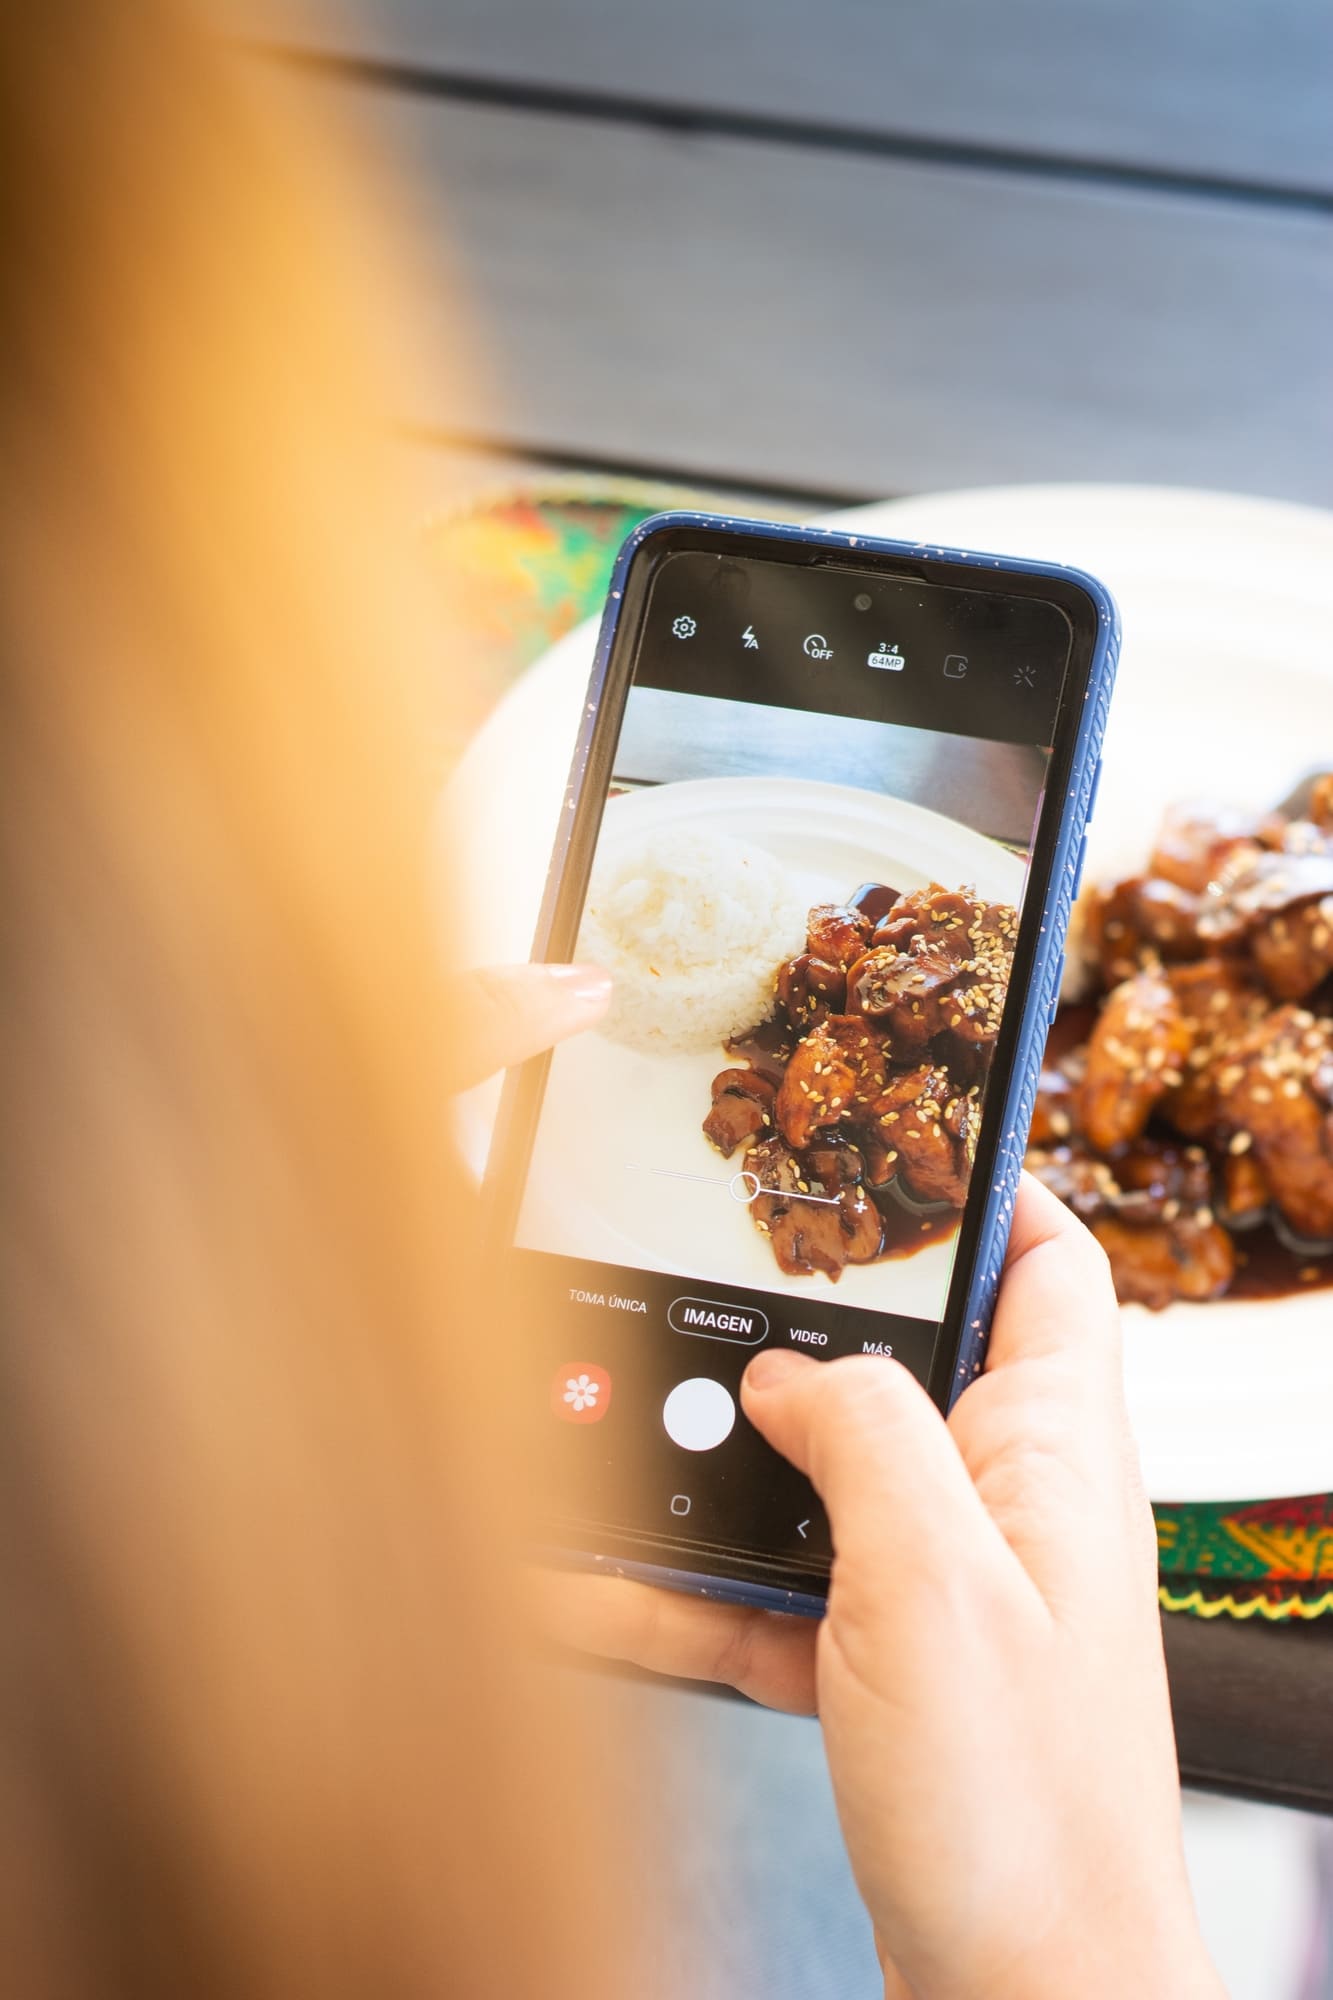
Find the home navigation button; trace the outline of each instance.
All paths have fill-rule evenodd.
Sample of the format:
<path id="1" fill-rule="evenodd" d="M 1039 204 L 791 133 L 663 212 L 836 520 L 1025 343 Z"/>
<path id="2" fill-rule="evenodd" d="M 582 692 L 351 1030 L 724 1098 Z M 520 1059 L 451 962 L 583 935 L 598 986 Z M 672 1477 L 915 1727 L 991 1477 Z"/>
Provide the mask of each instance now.
<path id="1" fill-rule="evenodd" d="M 767 1335 L 768 1322 L 764 1313 L 753 1307 L 745 1307 L 701 1298 L 683 1297 L 673 1300 L 668 1310 L 668 1322 L 673 1329 L 684 1334 L 753 1346 L 761 1343 Z"/>

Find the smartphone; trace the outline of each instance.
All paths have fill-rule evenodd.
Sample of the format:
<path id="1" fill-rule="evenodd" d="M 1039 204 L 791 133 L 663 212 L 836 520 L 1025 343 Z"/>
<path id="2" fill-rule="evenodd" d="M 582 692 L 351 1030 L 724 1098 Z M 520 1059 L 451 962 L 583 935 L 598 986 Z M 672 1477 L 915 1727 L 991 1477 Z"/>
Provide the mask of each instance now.
<path id="1" fill-rule="evenodd" d="M 533 956 L 604 962 L 617 982 L 607 1023 L 508 1077 L 487 1174 L 497 1249 L 523 1318 L 525 1370 L 552 1455 L 543 1541 L 559 1556 L 771 1608 L 819 1613 L 828 1589 L 830 1530 L 813 1488 L 749 1426 L 738 1401 L 744 1365 L 763 1344 L 792 1345 L 823 1360 L 852 1353 L 898 1358 L 945 1410 L 981 1365 L 1046 1033 L 1059 994 L 1066 923 L 1079 880 L 1119 637 L 1113 600 L 1091 576 L 1060 566 L 737 519 L 674 512 L 645 521 L 621 550 L 613 578 Z"/>

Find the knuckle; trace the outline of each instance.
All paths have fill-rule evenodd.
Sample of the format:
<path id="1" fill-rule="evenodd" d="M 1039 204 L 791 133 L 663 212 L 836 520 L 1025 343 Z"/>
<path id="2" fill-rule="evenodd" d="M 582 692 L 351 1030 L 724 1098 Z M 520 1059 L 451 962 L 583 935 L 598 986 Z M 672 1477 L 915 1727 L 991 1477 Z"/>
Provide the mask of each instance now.
<path id="1" fill-rule="evenodd" d="M 823 1398 L 831 1407 L 887 1413 L 900 1405 L 906 1384 L 903 1370 L 879 1356 L 842 1356 L 824 1366 Z"/>
<path id="2" fill-rule="evenodd" d="M 732 1620 L 725 1630 L 713 1663 L 711 1678 L 744 1692 L 750 1681 L 753 1667 L 756 1630 L 754 1614 L 743 1613 Z"/>
<path id="3" fill-rule="evenodd" d="M 1112 1270 L 1109 1256 L 1104 1246 L 1091 1230 L 1083 1226 L 1076 1241 L 1087 1266 L 1090 1277 L 1094 1275 L 1099 1282 L 1109 1287 L 1112 1281 Z"/>
<path id="4" fill-rule="evenodd" d="M 847 1437 L 861 1438 L 882 1437 L 900 1430 L 915 1412 L 920 1392 L 900 1365 L 880 1357 L 845 1356 L 824 1366 L 816 1421 L 819 1428 Z"/>
<path id="5" fill-rule="evenodd" d="M 1105 1248 L 1089 1227 L 1080 1218 L 1070 1216 L 1072 1227 L 1067 1230 L 1062 1246 L 1066 1255 L 1077 1268 L 1077 1274 L 1094 1293 L 1100 1292 L 1110 1299 L 1114 1299 L 1114 1292 L 1110 1260 Z"/>

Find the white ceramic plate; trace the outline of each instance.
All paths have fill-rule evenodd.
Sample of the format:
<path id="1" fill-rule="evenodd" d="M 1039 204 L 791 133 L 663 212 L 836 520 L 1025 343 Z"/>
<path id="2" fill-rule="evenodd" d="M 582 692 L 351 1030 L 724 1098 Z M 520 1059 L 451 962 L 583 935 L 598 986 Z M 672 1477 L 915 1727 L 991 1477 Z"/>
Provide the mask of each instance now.
<path id="1" fill-rule="evenodd" d="M 1157 814 L 1170 799 L 1210 793 L 1258 807 L 1280 798 L 1309 767 L 1333 760 L 1333 514 L 1278 503 L 1167 489 L 1063 486 L 996 489 L 921 496 L 844 513 L 836 524 L 887 536 L 1072 562 L 1102 577 L 1119 599 L 1125 642 L 1090 853 L 1090 870 L 1107 872 L 1141 858 Z M 1125 1309 L 1127 1390 L 1150 1491 L 1161 1500 L 1259 1499 L 1333 1488 L 1333 1302 L 1327 1292 L 1273 1302 L 1176 1306 L 1159 1315 Z M 486 865 L 477 869 L 468 930 L 471 959 L 527 956 L 583 700 L 596 630 L 592 622 L 568 636 L 525 676 L 489 720 L 461 767 L 453 790 Z"/>
<path id="2" fill-rule="evenodd" d="M 939 1316 L 947 1291 L 954 1250 L 953 1237 L 905 1258 L 845 1269 L 836 1286 L 823 1275 L 785 1279 L 765 1242 L 727 1186 L 733 1174 L 701 1132 L 713 1078 L 728 1062 L 721 1047 L 670 1056 L 641 1054 L 601 1035 L 588 1035 L 555 1052 L 518 1235 L 523 1244 L 636 1268 L 927 1318 Z M 609 801 L 602 845 L 687 826 L 728 835 L 766 849 L 785 864 L 805 905 L 845 899 L 863 881 L 879 880 L 907 892 L 937 879 L 951 886 L 971 883 L 990 900 L 1018 902 L 1023 888 L 1024 865 L 998 843 L 917 805 L 831 784 L 754 777 L 685 781 L 627 794 Z"/>

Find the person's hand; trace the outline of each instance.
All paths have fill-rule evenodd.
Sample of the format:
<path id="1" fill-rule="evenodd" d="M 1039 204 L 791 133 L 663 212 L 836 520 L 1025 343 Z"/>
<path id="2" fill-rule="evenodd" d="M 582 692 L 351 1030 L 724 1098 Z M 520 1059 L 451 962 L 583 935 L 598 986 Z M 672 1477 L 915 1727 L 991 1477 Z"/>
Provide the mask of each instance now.
<path id="1" fill-rule="evenodd" d="M 1121 1384 L 1118 1314 L 1104 1254 L 1080 1223 L 1037 1182 L 1023 1180 L 985 1373 L 961 1396 L 947 1423 L 900 1364 L 871 1356 L 820 1362 L 787 1349 L 765 1349 L 747 1369 L 744 1411 L 770 1442 L 810 1477 L 829 1513 L 835 1553 L 827 1616 L 817 1624 L 685 1597 L 621 1579 L 566 1574 L 546 1584 L 547 1615 L 560 1637 L 671 1674 L 722 1679 L 775 1706 L 819 1710 L 844 1835 L 885 1963 L 886 1992 L 926 2000 L 1139 2000 L 1221 1995 L 1199 1936 L 1182 1855 L 1178 1783 L 1157 1608 L 1154 1533 L 1126 1417 Z"/>
<path id="2" fill-rule="evenodd" d="M 461 1002 L 456 1012 L 467 1025 L 466 1037 L 453 1049 L 453 1088 L 466 1089 L 502 1069 L 514 1066 L 597 1023 L 608 1007 L 612 989 L 611 975 L 596 965 L 582 964 L 528 964 L 490 968 L 454 975 Z"/>

